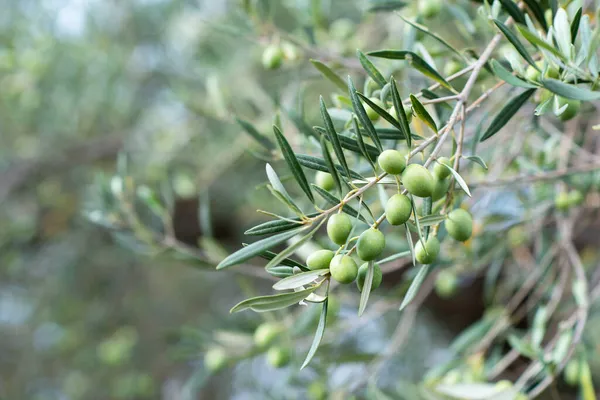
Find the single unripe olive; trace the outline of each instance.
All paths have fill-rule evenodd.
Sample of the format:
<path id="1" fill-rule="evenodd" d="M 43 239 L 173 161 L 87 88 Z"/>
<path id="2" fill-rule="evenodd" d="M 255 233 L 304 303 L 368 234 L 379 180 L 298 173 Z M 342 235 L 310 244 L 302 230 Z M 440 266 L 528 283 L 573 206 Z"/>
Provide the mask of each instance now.
<path id="1" fill-rule="evenodd" d="M 291 43 L 286 41 L 285 41 L 281 43 L 281 49 L 285 59 L 286 59 L 293 62 L 299 60 L 300 58 L 300 52 L 298 48 L 298 47 Z"/>
<path id="2" fill-rule="evenodd" d="M 402 194 L 394 194 L 387 202 L 385 208 L 385 212 L 386 218 L 391 225 L 401 225 L 405 223 L 410 217 L 412 210 L 412 205 L 410 199 L 406 196 Z"/>
<path id="3" fill-rule="evenodd" d="M 434 190 L 432 195 L 432 199 L 433 201 L 437 201 L 443 198 L 447 195 L 450 183 L 448 180 L 441 180 L 437 179 L 435 183 Z"/>
<path id="4" fill-rule="evenodd" d="M 568 193 L 564 192 L 560 192 L 555 198 L 555 207 L 560 211 L 565 211 L 569 209 L 571 205 Z"/>
<path id="5" fill-rule="evenodd" d="M 407 122 L 410 124 L 412 121 L 413 116 L 412 112 L 412 108 L 409 106 L 403 106 L 404 112 L 407 118 Z M 398 118 L 396 114 L 396 110 L 394 106 L 393 106 L 389 109 L 388 113 L 392 116 L 398 120 Z"/>
<path id="6" fill-rule="evenodd" d="M 334 243 L 341 246 L 345 244 L 352 229 L 352 223 L 350 218 L 348 215 L 340 213 L 341 214 L 335 214 L 330 217 L 327 224 L 327 232 L 330 239 Z"/>
<path id="7" fill-rule="evenodd" d="M 560 77 L 560 73 L 558 68 L 554 66 L 549 66 L 546 71 L 544 75 L 546 79 L 547 78 L 557 79 Z"/>
<path id="8" fill-rule="evenodd" d="M 418 0 L 418 9 L 420 14 L 425 18 L 431 18 L 437 15 L 441 11 L 442 5 L 442 0 Z"/>
<path id="9" fill-rule="evenodd" d="M 379 119 L 379 114 L 367 104 L 365 104 L 365 110 L 369 119 L 372 121 L 375 121 Z M 381 102 L 380 98 L 372 97 L 368 99 L 370 100 L 374 103 L 381 108 L 385 109 L 385 105 Z"/>
<path id="10" fill-rule="evenodd" d="M 325 269 L 329 268 L 331 261 L 335 255 L 333 251 L 327 250 L 318 250 L 309 256 L 306 261 L 307 266 L 312 270 Z"/>
<path id="11" fill-rule="evenodd" d="M 473 223 L 472 217 L 470 213 L 463 209 L 458 208 L 452 211 L 448 214 L 447 218 L 444 223 L 447 231 L 449 235 L 453 238 L 458 241 L 465 241 L 469 239 L 472 235 Z"/>
<path id="12" fill-rule="evenodd" d="M 358 289 L 362 292 L 368 270 L 368 263 L 363 263 L 360 267 L 358 271 L 358 275 L 356 281 Z M 382 281 L 382 272 L 380 267 L 378 264 L 374 264 L 372 285 L 371 286 L 371 291 L 377 289 L 380 285 Z"/>
<path id="13" fill-rule="evenodd" d="M 288 365 L 291 359 L 291 351 L 287 347 L 279 346 L 275 346 L 270 348 L 267 352 L 267 360 L 270 365 L 276 368 L 280 368 Z"/>
<path id="14" fill-rule="evenodd" d="M 225 367 L 228 361 L 227 355 L 224 349 L 220 347 L 212 347 L 205 352 L 204 363 L 205 367 L 211 372 L 215 372 L 220 370 Z"/>
<path id="15" fill-rule="evenodd" d="M 264 49 L 262 56 L 262 63 L 265 69 L 276 69 L 280 67 L 283 61 L 284 54 L 280 46 L 273 44 L 271 44 Z"/>
<path id="16" fill-rule="evenodd" d="M 462 65 L 458 62 L 454 60 L 450 60 L 449 62 L 445 64 L 444 69 L 444 75 L 447 77 L 455 74 L 461 70 L 462 69 Z"/>
<path id="17" fill-rule="evenodd" d="M 440 180 L 442 180 L 446 178 L 451 174 L 450 170 L 446 167 L 444 165 L 451 167 L 451 165 L 450 160 L 446 157 L 441 157 L 437 159 L 433 169 L 433 175 Z"/>
<path id="18" fill-rule="evenodd" d="M 311 383 L 308 388 L 307 392 L 309 400 L 326 400 L 327 398 L 327 386 L 322 382 L 316 381 L 312 383 Z"/>
<path id="19" fill-rule="evenodd" d="M 340 283 L 347 284 L 351 283 L 356 279 L 358 272 L 358 267 L 356 263 L 352 257 L 345 255 L 336 255 L 332 260 L 330 266 L 330 271 L 332 278 Z"/>
<path id="20" fill-rule="evenodd" d="M 568 193 L 569 205 L 572 206 L 577 206 L 581 204 L 584 200 L 584 197 L 582 193 L 578 190 L 572 190 Z"/>
<path id="21" fill-rule="evenodd" d="M 406 166 L 406 161 L 405 154 L 399 151 L 390 149 L 384 151 L 379 155 L 378 159 L 378 163 L 382 170 L 389 174 L 394 175 L 398 175 L 402 173 Z"/>
<path id="22" fill-rule="evenodd" d="M 440 244 L 438 239 L 434 236 L 430 236 L 425 243 L 425 246 L 423 246 L 421 240 L 417 241 L 415 248 L 415 257 L 418 262 L 422 264 L 430 264 L 434 262 L 438 255 L 440 250 Z"/>
<path id="23" fill-rule="evenodd" d="M 550 99 L 554 96 L 554 93 L 546 89 L 543 89 L 538 92 L 540 92 L 539 97 L 539 103 L 542 104 L 544 103 Z"/>
<path id="24" fill-rule="evenodd" d="M 539 79 L 541 75 L 541 71 L 542 67 L 539 62 L 537 63 L 539 70 L 530 65 L 527 68 L 525 72 L 525 77 L 527 80 L 537 82 Z"/>
<path id="25" fill-rule="evenodd" d="M 335 182 L 331 174 L 322 171 L 318 171 L 315 176 L 315 182 L 317 186 L 327 191 L 329 191 L 333 190 L 335 186 Z"/>
<path id="26" fill-rule="evenodd" d="M 261 324 L 257 327 L 254 333 L 254 341 L 257 346 L 262 348 L 271 345 L 277 337 L 283 330 L 283 326 L 278 323 L 274 323 L 269 322 Z"/>
<path id="27" fill-rule="evenodd" d="M 450 297 L 455 294 L 456 290 L 458 286 L 458 279 L 455 273 L 452 271 L 446 269 L 439 272 L 438 276 L 436 277 L 435 288 L 436 293 L 442 298 L 446 298 Z"/>
<path id="28" fill-rule="evenodd" d="M 381 254 L 385 247 L 385 237 L 383 233 L 379 230 L 374 228 L 370 228 L 362 233 L 359 238 L 356 247 L 359 258 L 365 261 L 370 261 L 375 259 Z"/>
<path id="29" fill-rule="evenodd" d="M 575 359 L 571 359 L 565 367 L 563 374 L 564 379 L 567 384 L 571 386 L 578 386 L 580 381 L 581 366 L 579 360 Z"/>
<path id="30" fill-rule="evenodd" d="M 566 121 L 571 119 L 575 117 L 579 111 L 581 106 L 581 101 L 577 100 L 569 99 L 562 97 L 558 97 L 558 104 L 560 108 L 567 104 L 567 108 L 561 113 L 559 117 L 561 121 Z"/>
<path id="31" fill-rule="evenodd" d="M 402 183 L 409 193 L 418 197 L 430 197 L 433 192 L 435 184 L 435 180 L 429 171 L 424 167 L 418 164 L 410 164 L 404 169 L 402 176 Z"/>

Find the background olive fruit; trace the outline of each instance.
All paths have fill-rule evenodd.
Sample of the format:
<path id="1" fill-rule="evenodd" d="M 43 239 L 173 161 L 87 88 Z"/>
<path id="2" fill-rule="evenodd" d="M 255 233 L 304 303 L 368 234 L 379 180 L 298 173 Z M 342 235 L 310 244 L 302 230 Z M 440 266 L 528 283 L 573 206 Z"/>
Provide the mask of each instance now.
<path id="1" fill-rule="evenodd" d="M 432 199 L 433 201 L 437 201 L 445 197 L 448 192 L 450 182 L 448 180 L 442 179 L 444 180 L 437 179 L 435 183 L 434 188 L 432 195 Z"/>
<path id="2" fill-rule="evenodd" d="M 419 12 L 423 17 L 427 18 L 431 18 L 437 15 L 441 11 L 442 5 L 442 0 L 418 0 L 418 8 Z"/>
<path id="3" fill-rule="evenodd" d="M 309 256 L 306 261 L 307 266 L 312 270 L 325 269 L 329 268 L 331 261 L 335 255 L 333 251 L 327 250 L 318 250 Z"/>
<path id="4" fill-rule="evenodd" d="M 435 184 L 435 180 L 429 171 L 423 166 L 416 164 L 409 164 L 402 174 L 402 183 L 408 192 L 418 197 L 430 197 L 433 192 Z"/>
<path id="5" fill-rule="evenodd" d="M 568 193 L 566 192 L 560 192 L 555 198 L 555 206 L 558 210 L 563 211 L 565 211 L 569 209 L 571 205 Z"/>
<path id="6" fill-rule="evenodd" d="M 444 69 L 444 75 L 447 77 L 455 74 L 462 70 L 462 64 L 454 60 L 451 60 L 445 64 Z"/>
<path id="7" fill-rule="evenodd" d="M 566 383 L 572 386 L 579 386 L 580 376 L 581 364 L 579 360 L 574 358 L 570 360 L 565 367 L 563 374 Z"/>
<path id="8" fill-rule="evenodd" d="M 280 67 L 282 63 L 284 55 L 282 50 L 280 46 L 275 44 L 271 44 L 264 49 L 262 56 L 262 63 L 264 68 L 269 69 L 276 69 Z"/>
<path id="9" fill-rule="evenodd" d="M 435 290 L 438 296 L 445 298 L 451 297 L 455 293 L 458 286 L 458 279 L 456 275 L 453 271 L 446 269 L 440 271 L 436 278 L 435 285 Z"/>
<path id="10" fill-rule="evenodd" d="M 381 254 L 385 247 L 385 235 L 379 230 L 374 228 L 370 228 L 362 233 L 359 238 L 356 246 L 358 255 L 362 260 L 367 261 L 373 260 Z"/>
<path id="11" fill-rule="evenodd" d="M 571 119 L 575 117 L 579 111 L 581 106 L 581 101 L 577 100 L 568 99 L 563 97 L 558 97 L 558 102 L 559 108 L 563 107 L 566 103 L 568 105 L 566 109 L 561 113 L 559 117 L 561 121 L 566 121 Z"/>
<path id="12" fill-rule="evenodd" d="M 390 149 L 384 151 L 379 155 L 378 159 L 378 163 L 382 170 L 389 174 L 393 175 L 397 175 L 401 174 L 404 170 L 406 166 L 406 161 L 405 154 L 399 151 Z"/>
<path id="13" fill-rule="evenodd" d="M 267 322 L 262 324 L 257 327 L 254 333 L 254 343 L 259 347 L 266 347 L 272 344 L 279 334 L 283 331 L 283 327 L 281 324 L 272 322 Z"/>
<path id="14" fill-rule="evenodd" d="M 450 160 L 446 157 L 441 157 L 437 159 L 433 169 L 433 175 L 440 180 L 442 180 L 446 178 L 451 174 L 450 170 L 446 167 L 443 165 L 451 166 Z"/>
<path id="15" fill-rule="evenodd" d="M 584 196 L 583 195 L 580 191 L 576 190 L 571 190 L 568 194 L 569 205 L 572 206 L 577 206 L 581 204 L 584 200 Z"/>
<path id="16" fill-rule="evenodd" d="M 326 172 L 320 171 L 318 171 L 315 176 L 315 181 L 316 185 L 323 189 L 327 191 L 330 191 L 334 189 L 335 185 L 334 179 L 333 179 L 332 175 Z"/>
<path id="17" fill-rule="evenodd" d="M 374 121 L 378 120 L 380 116 L 379 115 L 376 111 L 369 106 L 369 105 L 365 104 L 365 110 L 369 119 L 372 121 Z M 385 105 L 381 102 L 380 98 L 372 97 L 368 99 L 370 100 L 374 103 L 381 108 L 385 109 Z"/>
<path id="18" fill-rule="evenodd" d="M 415 257 L 418 262 L 422 264 L 430 264 L 434 262 L 438 255 L 440 250 L 440 244 L 438 239 L 434 236 L 430 236 L 425 243 L 425 246 L 423 246 L 421 240 L 417 241 L 415 248 Z"/>
<path id="19" fill-rule="evenodd" d="M 350 218 L 348 215 L 340 213 L 341 214 L 335 214 L 330 217 L 327 224 L 327 232 L 330 239 L 334 243 L 341 246 L 345 244 L 352 229 L 352 223 Z"/>
<path id="20" fill-rule="evenodd" d="M 409 106 L 404 106 L 403 108 L 407 119 L 407 122 L 410 124 L 412 121 L 413 116 L 412 112 L 412 108 Z M 398 116 L 396 115 L 396 111 L 394 106 L 392 106 L 388 111 L 389 114 L 398 120 Z"/>
<path id="21" fill-rule="evenodd" d="M 222 347 L 213 347 L 208 349 L 204 357 L 204 364 L 207 369 L 212 372 L 218 371 L 226 366 L 228 359 L 227 355 L 225 351 Z"/>
<path id="22" fill-rule="evenodd" d="M 302 57 L 300 51 L 297 46 L 289 42 L 285 41 L 281 43 L 281 49 L 285 59 L 293 62 L 298 60 Z"/>
<path id="23" fill-rule="evenodd" d="M 387 202 L 385 208 L 385 212 L 386 218 L 391 225 L 401 225 L 405 223 L 410 217 L 412 210 L 412 205 L 410 199 L 406 196 L 402 194 L 394 194 Z"/>
<path id="24" fill-rule="evenodd" d="M 451 211 L 448 215 L 444 223 L 449 235 L 453 238 L 458 241 L 464 241 L 468 240 L 471 236 L 473 227 L 473 222 L 471 214 L 467 211 L 459 208 Z"/>
<path id="25" fill-rule="evenodd" d="M 368 263 L 363 263 L 360 267 L 358 271 L 357 279 L 356 281 L 358 289 L 362 292 L 368 270 Z M 382 272 L 380 267 L 378 264 L 374 264 L 372 285 L 371 286 L 371 291 L 377 289 L 380 285 L 382 281 Z"/>
<path id="26" fill-rule="evenodd" d="M 270 365 L 276 368 L 280 368 L 288 365 L 291 359 L 291 352 L 289 348 L 281 346 L 274 346 L 269 349 L 267 353 L 267 360 Z"/>
<path id="27" fill-rule="evenodd" d="M 332 259 L 330 266 L 330 271 L 332 278 L 340 283 L 347 284 L 352 282 L 356 279 L 358 272 L 358 267 L 356 263 L 352 257 L 345 255 L 337 255 Z"/>

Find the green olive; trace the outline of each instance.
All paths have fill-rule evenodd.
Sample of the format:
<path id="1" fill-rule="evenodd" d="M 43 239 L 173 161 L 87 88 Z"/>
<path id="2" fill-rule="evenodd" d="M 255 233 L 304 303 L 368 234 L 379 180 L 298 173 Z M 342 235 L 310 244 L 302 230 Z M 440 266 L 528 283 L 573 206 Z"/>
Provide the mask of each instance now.
<path id="1" fill-rule="evenodd" d="M 283 330 L 283 326 L 278 323 L 274 323 L 268 322 L 262 324 L 257 327 L 254 333 L 254 341 L 257 346 L 263 348 L 268 346 L 272 344 L 277 337 Z"/>
<path id="2" fill-rule="evenodd" d="M 455 273 L 447 269 L 443 269 L 445 270 L 440 271 L 436 278 L 435 285 L 435 290 L 438 296 L 442 298 L 446 298 L 450 297 L 454 295 L 458 286 L 458 279 Z"/>
<path id="3" fill-rule="evenodd" d="M 317 381 L 313 381 L 308 387 L 307 393 L 310 400 L 326 400 L 328 395 L 327 394 L 327 387 L 324 382 Z"/>
<path id="4" fill-rule="evenodd" d="M 335 255 L 333 251 L 327 250 L 318 250 L 309 256 L 306 261 L 306 265 L 312 270 L 325 269 L 329 268 L 331 261 Z"/>
<path id="5" fill-rule="evenodd" d="M 413 116 L 412 112 L 412 108 L 409 106 L 403 106 L 404 113 L 407 119 L 407 122 L 410 124 L 412 121 Z M 399 118 L 396 113 L 396 109 L 393 105 L 388 111 L 389 114 L 398 120 L 399 120 Z"/>
<path id="6" fill-rule="evenodd" d="M 282 50 L 280 46 L 273 44 L 271 44 L 264 49 L 262 56 L 262 63 L 264 68 L 269 69 L 276 69 L 280 67 L 283 61 L 284 55 Z"/>
<path id="7" fill-rule="evenodd" d="M 567 103 L 567 108 L 561 113 L 559 117 L 561 121 L 567 121 L 575 117 L 579 111 L 581 106 L 581 101 L 577 100 L 568 99 L 563 97 L 558 97 L 558 105 L 560 109 Z"/>
<path id="8" fill-rule="evenodd" d="M 418 197 L 430 197 L 433 192 L 435 184 L 435 180 L 429 171 L 424 167 L 418 164 L 410 164 L 404 169 L 402 176 L 402 183 L 409 193 Z"/>
<path id="9" fill-rule="evenodd" d="M 412 205 L 410 199 L 406 196 L 402 194 L 394 194 L 387 202 L 385 208 L 385 212 L 386 218 L 390 224 L 395 226 L 404 224 L 410 218 L 412 211 Z"/>
<path id="10" fill-rule="evenodd" d="M 448 180 L 441 180 L 437 179 L 435 183 L 434 190 L 432 195 L 432 199 L 433 201 L 437 201 L 443 198 L 447 195 L 450 183 Z"/>
<path id="11" fill-rule="evenodd" d="M 528 238 L 526 232 L 522 226 L 518 225 L 513 227 L 508 230 L 507 235 L 507 239 L 510 247 L 514 248 L 522 246 L 527 243 Z"/>
<path id="12" fill-rule="evenodd" d="M 293 62 L 299 60 L 301 56 L 301 54 L 298 48 L 298 47 L 291 43 L 286 41 L 285 41 L 281 43 L 281 49 L 285 59 Z"/>
<path id="13" fill-rule="evenodd" d="M 442 5 L 442 0 L 418 0 L 418 9 L 420 14 L 425 18 L 430 18 L 434 17 L 441 11 Z"/>
<path id="14" fill-rule="evenodd" d="M 362 292 L 368 270 L 368 263 L 363 263 L 360 267 L 358 271 L 358 275 L 356 281 L 358 289 Z M 372 285 L 371 286 L 371 292 L 379 287 L 382 281 L 382 272 L 380 267 L 378 264 L 374 264 Z"/>
<path id="15" fill-rule="evenodd" d="M 462 70 L 462 64 L 454 60 L 451 60 L 445 64 L 444 69 L 444 75 L 447 77 L 455 74 Z"/>
<path id="16" fill-rule="evenodd" d="M 581 369 L 580 361 L 576 359 L 571 359 L 565 367 L 563 374 L 564 379 L 567 384 L 571 386 L 577 386 L 579 385 Z"/>
<path id="17" fill-rule="evenodd" d="M 211 372 L 216 372 L 220 370 L 225 367 L 228 361 L 227 355 L 225 351 L 222 347 L 212 347 L 205 352 L 204 363 L 205 367 Z"/>
<path id="18" fill-rule="evenodd" d="M 375 121 L 379 119 L 380 115 L 373 109 L 367 104 L 365 104 L 365 109 L 368 117 L 371 121 Z M 381 102 L 380 98 L 372 97 L 368 99 L 370 100 L 374 103 L 381 108 L 385 109 L 385 105 Z"/>
<path id="19" fill-rule="evenodd" d="M 440 249 L 440 243 L 436 236 L 430 236 L 425 243 L 425 246 L 423 246 L 421 240 L 417 241 L 415 248 L 415 257 L 418 262 L 422 264 L 429 264 L 433 263 L 436 259 L 439 253 Z"/>
<path id="20" fill-rule="evenodd" d="M 267 352 L 267 360 L 269 364 L 275 368 L 280 368 L 284 367 L 290 363 L 291 357 L 291 351 L 287 347 L 279 346 L 275 346 L 270 348 Z"/>
<path id="21" fill-rule="evenodd" d="M 333 190 L 335 186 L 335 182 L 331 174 L 322 171 L 318 171 L 315 176 L 315 182 L 317 186 L 327 191 L 329 191 Z"/>
<path id="22" fill-rule="evenodd" d="M 327 232 L 330 239 L 334 243 L 341 246 L 345 244 L 352 229 L 352 223 L 350 218 L 348 215 L 340 213 L 341 214 L 335 214 L 330 217 L 327 224 Z"/>
<path id="23" fill-rule="evenodd" d="M 352 257 L 345 255 L 336 255 L 332 260 L 330 266 L 330 271 L 332 278 L 340 283 L 347 284 L 351 283 L 356 279 L 358 272 L 358 267 L 356 263 Z"/>
<path id="24" fill-rule="evenodd" d="M 390 149 L 384 151 L 379 155 L 378 159 L 378 163 L 382 170 L 389 174 L 394 175 L 398 175 L 402 173 L 406 166 L 406 154 L 396 150 Z"/>
<path id="25" fill-rule="evenodd" d="M 471 214 L 467 211 L 459 208 L 454 210 L 449 213 L 445 222 L 445 226 L 448 233 L 451 237 L 458 241 L 466 241 L 471 237 L 472 233 L 473 226 L 473 222 Z"/>
<path id="26" fill-rule="evenodd" d="M 560 192 L 555 198 L 555 207 L 560 211 L 567 211 L 570 207 L 571 205 L 568 193 L 566 192 Z"/>
<path id="27" fill-rule="evenodd" d="M 557 67 L 553 66 L 549 66 L 546 71 L 544 75 L 545 78 L 559 79 L 560 75 L 559 69 Z"/>
<path id="28" fill-rule="evenodd" d="M 536 82 L 539 81 L 541 74 L 541 72 L 540 72 L 543 68 L 543 62 L 538 61 L 536 64 L 538 68 L 536 68 L 531 65 L 528 66 L 525 72 L 524 76 L 527 80 Z"/>
<path id="29" fill-rule="evenodd" d="M 570 206 L 577 206 L 582 204 L 584 200 L 584 195 L 578 190 L 572 190 L 568 193 L 568 197 Z"/>
<path id="30" fill-rule="evenodd" d="M 356 247 L 359 258 L 365 261 L 370 261 L 375 259 L 381 254 L 385 247 L 385 237 L 383 233 L 379 230 L 374 228 L 370 228 L 362 233 L 359 238 Z"/>
<path id="31" fill-rule="evenodd" d="M 452 167 L 450 160 L 446 157 L 441 157 L 437 159 L 433 169 L 433 174 L 438 180 L 442 180 L 448 177 L 451 173 L 449 169 L 445 166 Z"/>

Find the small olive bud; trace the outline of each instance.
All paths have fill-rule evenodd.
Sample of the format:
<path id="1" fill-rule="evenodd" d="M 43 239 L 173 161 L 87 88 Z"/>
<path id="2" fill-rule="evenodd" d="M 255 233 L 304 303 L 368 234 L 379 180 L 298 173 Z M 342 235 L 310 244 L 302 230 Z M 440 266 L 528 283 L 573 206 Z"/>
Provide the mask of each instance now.
<path id="1" fill-rule="evenodd" d="M 385 237 L 383 233 L 379 230 L 374 228 L 370 228 L 362 233 L 359 238 L 356 247 L 359 258 L 365 261 L 370 261 L 375 259 L 381 254 L 385 247 Z"/>
<path id="2" fill-rule="evenodd" d="M 399 151 L 390 149 L 384 151 L 379 155 L 378 159 L 378 163 L 382 170 L 389 174 L 394 175 L 398 175 L 402 173 L 406 166 L 406 159 L 405 154 Z"/>
<path id="3" fill-rule="evenodd" d="M 435 180 L 429 171 L 423 166 L 416 164 L 409 164 L 402 173 L 402 183 L 409 193 L 418 197 L 430 197 L 433 192 L 435 184 Z"/>
<path id="4" fill-rule="evenodd" d="M 433 263 L 436 259 L 439 253 L 440 249 L 440 244 L 438 239 L 434 236 L 429 236 L 424 247 L 420 239 L 415 246 L 415 257 L 418 262 L 422 264 L 429 264 Z"/>
<path id="5" fill-rule="evenodd" d="M 412 210 L 412 205 L 410 199 L 406 196 L 402 194 L 394 194 L 387 202 L 385 208 L 385 212 L 386 218 L 391 225 L 401 225 L 405 223 L 410 218 Z"/>
<path id="6" fill-rule="evenodd" d="M 312 270 L 325 269 L 329 268 L 331 261 L 335 255 L 333 251 L 327 250 L 318 250 L 309 256 L 306 261 L 307 266 Z"/>
<path id="7" fill-rule="evenodd" d="M 334 243 L 341 246 L 345 244 L 352 229 L 352 223 L 350 218 L 348 215 L 340 213 L 341 214 L 335 214 L 330 217 L 327 224 L 327 232 L 330 239 Z"/>
<path id="8" fill-rule="evenodd" d="M 356 281 L 358 289 L 362 292 L 368 270 L 368 262 L 361 265 L 358 271 L 358 275 Z M 371 290 L 372 291 L 378 288 L 382 281 L 382 272 L 380 267 L 378 264 L 374 264 L 373 271 L 373 277 L 372 281 Z"/>
<path id="9" fill-rule="evenodd" d="M 469 212 L 463 209 L 455 209 L 449 213 L 445 222 L 445 226 L 448 233 L 451 237 L 458 241 L 465 241 L 469 239 L 472 234 L 473 222 L 472 217 Z"/>
<path id="10" fill-rule="evenodd" d="M 442 0 L 418 0 L 418 9 L 420 14 L 425 18 L 430 18 L 434 17 L 441 11 L 442 5 Z"/>
<path id="11" fill-rule="evenodd" d="M 340 283 L 344 284 L 348 284 L 352 282 L 356 279 L 358 272 L 358 267 L 356 263 L 352 257 L 345 255 L 336 255 L 332 260 L 330 266 L 330 272 L 333 279 Z"/>

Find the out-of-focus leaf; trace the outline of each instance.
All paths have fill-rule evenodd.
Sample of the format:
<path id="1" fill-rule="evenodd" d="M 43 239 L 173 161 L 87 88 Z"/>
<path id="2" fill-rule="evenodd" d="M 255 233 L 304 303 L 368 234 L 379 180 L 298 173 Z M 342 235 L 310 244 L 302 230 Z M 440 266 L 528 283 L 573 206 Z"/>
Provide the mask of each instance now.
<path id="1" fill-rule="evenodd" d="M 561 333 L 554 347 L 552 354 L 552 361 L 557 365 L 561 363 L 565 359 L 567 355 L 572 342 L 573 337 L 573 333 L 571 329 L 568 329 Z"/>
<path id="2" fill-rule="evenodd" d="M 488 139 L 498 132 L 519 110 L 527 101 L 535 91 L 535 89 L 528 89 L 508 102 L 496 116 L 479 141 L 482 142 Z"/>
<path id="3" fill-rule="evenodd" d="M 438 131 L 437 127 L 434 120 L 429 113 L 421 103 L 414 95 L 410 94 L 410 98 L 413 110 L 414 110 L 417 116 L 420 119 L 435 132 L 437 133 Z"/>
<path id="4" fill-rule="evenodd" d="M 418 219 L 419 223 L 420 226 L 425 227 L 429 226 L 436 225 L 446 220 L 447 216 L 448 215 L 432 214 L 431 215 L 427 215 Z"/>
<path id="5" fill-rule="evenodd" d="M 497 77 L 510 84 L 510 85 L 525 88 L 536 88 L 536 86 L 525 81 L 517 77 L 511 73 L 506 69 L 498 62 L 495 60 L 491 60 L 491 66 L 494 73 Z"/>
<path id="6" fill-rule="evenodd" d="M 527 51 L 524 46 L 512 31 L 501 22 L 495 19 L 493 21 L 500 30 L 509 41 L 526 61 L 536 69 L 539 70 L 539 68 L 531 56 Z"/>
<path id="7" fill-rule="evenodd" d="M 369 5 L 367 11 L 373 12 L 384 11 L 391 11 L 399 9 L 404 7 L 408 4 L 404 1 L 392 0 L 370 0 Z"/>
<path id="8" fill-rule="evenodd" d="M 314 203 L 314 197 L 312 193 L 309 185 L 301 166 L 298 161 L 291 147 L 279 129 L 275 125 L 273 128 L 278 143 L 281 150 L 290 170 L 294 176 L 296 180 L 311 202 Z"/>
<path id="9" fill-rule="evenodd" d="M 359 304 L 358 314 L 359 318 L 364 312 L 366 308 L 370 294 L 373 280 L 374 270 L 374 261 L 369 261 L 367 273 L 365 277 L 365 281 L 364 281 Z"/>
<path id="10" fill-rule="evenodd" d="M 455 384 L 440 384 L 435 387 L 435 391 L 441 394 L 449 397 L 453 399 L 470 400 L 516 400 L 518 393 L 514 388 L 508 388 L 500 387 L 493 383 L 457 383 Z"/>
<path id="11" fill-rule="evenodd" d="M 468 187 L 468 186 L 464 180 L 457 171 L 456 171 L 451 167 L 445 164 L 440 164 L 445 166 L 451 173 L 463 191 L 470 197 L 472 197 L 472 196 Z"/>
<path id="12" fill-rule="evenodd" d="M 329 269 L 321 269 L 319 270 L 313 270 L 301 273 L 287 277 L 279 281 L 273 285 L 273 289 L 278 290 L 288 290 L 297 288 L 303 286 L 307 285 L 315 281 L 319 277 L 328 273 L 329 273 Z"/>
<path id="13" fill-rule="evenodd" d="M 314 286 L 300 291 L 288 293 L 265 296 L 254 297 L 243 301 L 234 306 L 229 312 L 232 313 L 243 311 L 247 309 L 251 309 L 258 312 L 263 312 L 272 311 L 288 307 L 298 303 L 306 298 L 310 294 L 316 290 L 319 286 Z"/>
<path id="14" fill-rule="evenodd" d="M 383 264 L 402 258 L 412 255 L 410 251 L 405 251 L 403 252 L 397 253 L 387 257 L 383 259 L 378 261 L 378 264 L 382 265 Z"/>
<path id="15" fill-rule="evenodd" d="M 266 137 L 258 132 L 258 130 L 249 122 L 236 117 L 235 119 L 238 124 L 252 137 L 259 143 L 268 150 L 273 150 L 275 147 L 274 143 L 272 142 Z"/>
<path id="16" fill-rule="evenodd" d="M 400 122 L 400 129 L 404 136 L 407 142 L 408 148 L 410 149 L 412 145 L 412 136 L 409 125 L 407 116 L 404 111 L 404 107 L 399 93 L 395 79 L 392 76 L 391 81 L 391 94 L 392 100 L 398 121 Z"/>
<path id="17" fill-rule="evenodd" d="M 356 134 L 356 141 L 360 150 L 360 151 L 363 156 L 369 163 L 374 171 L 376 168 L 374 162 L 371 156 L 370 156 L 363 138 L 360 129 L 357 118 L 353 116 L 352 120 L 354 131 L 359 133 Z"/>
<path id="18" fill-rule="evenodd" d="M 318 137 L 308 124 L 303 120 L 302 116 L 298 115 L 296 111 L 292 110 L 288 110 L 287 113 L 288 117 L 299 131 L 307 137 L 315 137 L 316 139 L 320 139 Z"/>
<path id="19" fill-rule="evenodd" d="M 414 299 L 422 285 L 429 272 L 430 265 L 423 265 L 419 270 L 416 276 L 413 280 L 400 306 L 399 310 L 401 311 Z"/>
<path id="20" fill-rule="evenodd" d="M 329 172 L 329 170 L 326 161 L 320 158 L 313 156 L 302 154 L 297 154 L 296 156 L 300 164 L 307 168 L 318 171 Z M 355 171 L 349 170 L 349 177 L 355 179 L 360 179 L 363 177 Z M 335 167 L 340 174 L 344 176 L 348 176 L 344 170 L 340 165 L 336 164 Z"/>
<path id="21" fill-rule="evenodd" d="M 382 117 L 389 122 L 398 129 L 402 130 L 401 126 L 399 122 L 385 110 L 373 102 L 367 97 L 360 93 L 358 93 L 362 100 L 374 110 Z"/>
<path id="22" fill-rule="evenodd" d="M 327 145 L 325 136 L 321 136 L 320 143 L 322 151 L 323 157 L 323 161 L 327 169 L 334 180 L 334 184 L 338 191 L 338 193 L 342 194 L 343 190 L 339 174 L 340 174 L 339 168 L 343 170 L 343 167 L 339 166 L 334 163 L 332 158 L 329 152 L 328 146 Z"/>
<path id="23" fill-rule="evenodd" d="M 380 152 L 383 151 L 383 148 L 373 125 L 366 112 L 358 95 L 355 87 L 350 76 L 348 76 L 348 89 L 350 97 L 352 101 L 353 109 L 362 125 L 367 132 L 369 136 Z"/>
<path id="24" fill-rule="evenodd" d="M 509 344 L 522 355 L 528 358 L 532 359 L 536 359 L 537 355 L 536 351 L 531 345 L 531 344 L 526 342 L 514 335 L 509 335 L 507 339 Z"/>
<path id="25" fill-rule="evenodd" d="M 436 40 L 444 46 L 456 54 L 461 58 L 466 61 L 465 57 L 456 49 L 452 46 L 445 40 L 441 37 L 428 29 L 427 27 L 416 22 L 412 21 L 398 13 L 397 15 L 404 21 L 418 30 L 430 36 Z"/>
<path id="26" fill-rule="evenodd" d="M 541 82 L 544 87 L 554 93 L 560 96 L 571 99 L 578 100 L 588 101 L 592 101 L 600 99 L 600 92 L 591 91 L 587 89 L 578 87 L 570 84 L 565 83 L 555 79 L 543 79 Z"/>
<path id="27" fill-rule="evenodd" d="M 308 267 L 304 266 L 304 265 L 296 261 L 289 258 L 286 258 L 280 262 L 281 266 L 295 267 L 300 269 L 304 271 L 309 271 Z M 277 256 L 277 253 L 267 250 L 264 251 L 257 255 L 262 258 L 270 261 L 271 260 Z M 243 245 L 247 246 L 247 244 Z"/>
<path id="28" fill-rule="evenodd" d="M 316 353 L 321 341 L 325 331 L 326 325 L 328 305 L 328 298 L 323 303 L 318 324 L 313 341 L 310 348 L 308 353 L 300 369 L 305 368 L 310 362 Z"/>
<path id="29" fill-rule="evenodd" d="M 371 78 L 382 88 L 386 85 L 386 81 L 384 77 L 368 58 L 366 57 L 364 53 L 357 49 L 357 56 L 360 62 L 364 69 Z"/>

